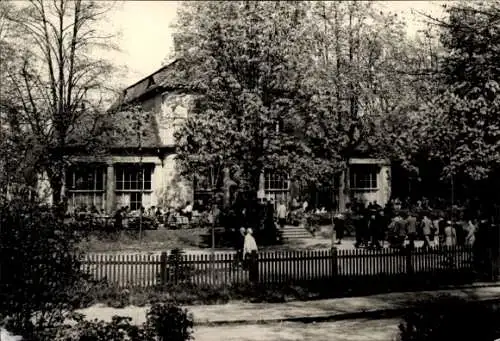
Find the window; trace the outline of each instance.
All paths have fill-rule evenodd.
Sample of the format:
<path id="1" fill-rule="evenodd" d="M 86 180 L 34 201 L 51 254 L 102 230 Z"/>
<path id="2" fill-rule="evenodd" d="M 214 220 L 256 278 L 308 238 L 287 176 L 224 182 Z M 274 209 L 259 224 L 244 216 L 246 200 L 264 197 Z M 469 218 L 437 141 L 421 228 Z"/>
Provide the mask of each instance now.
<path id="1" fill-rule="evenodd" d="M 222 186 L 222 180 L 223 176 L 222 172 L 220 168 L 214 169 L 216 168 L 211 168 L 199 174 L 195 174 L 194 181 L 194 189 L 203 191 L 212 190 L 218 187 Z"/>
<path id="2" fill-rule="evenodd" d="M 120 206 L 129 206 L 131 210 L 138 210 L 141 206 L 148 207 L 151 201 L 152 183 L 151 179 L 154 166 L 150 164 L 142 165 L 142 166 L 135 164 L 125 164 L 115 166 L 115 188 L 117 200 L 117 204 Z"/>
<path id="3" fill-rule="evenodd" d="M 366 165 L 357 165 L 351 166 L 350 173 L 350 185 L 351 189 L 372 190 L 377 188 L 377 181 L 378 169 L 376 166 Z"/>
<path id="4" fill-rule="evenodd" d="M 272 191 L 276 190 L 277 191 L 288 190 L 289 188 L 289 182 L 288 175 L 281 175 L 269 172 L 265 172 L 265 183 L 264 187 L 266 191 Z"/>
<path id="5" fill-rule="evenodd" d="M 276 207 L 280 200 L 284 200 L 286 202 L 288 199 L 289 186 L 290 182 L 287 174 L 282 174 L 271 172 L 265 172 L 264 177 L 264 189 L 265 195 L 268 200 L 273 200 Z"/>
<path id="6" fill-rule="evenodd" d="M 151 179 L 152 167 L 148 165 L 146 166 L 140 167 L 136 165 L 126 165 L 122 166 L 116 166 L 116 191 L 138 191 L 143 190 L 147 191 L 151 190 Z"/>
<path id="7" fill-rule="evenodd" d="M 74 165 L 67 170 L 66 177 L 66 186 L 68 194 L 69 206 L 73 209 L 91 209 L 93 206 L 101 211 L 105 209 L 105 185 L 106 177 L 104 165 L 97 165 L 82 164 L 78 165 Z"/>

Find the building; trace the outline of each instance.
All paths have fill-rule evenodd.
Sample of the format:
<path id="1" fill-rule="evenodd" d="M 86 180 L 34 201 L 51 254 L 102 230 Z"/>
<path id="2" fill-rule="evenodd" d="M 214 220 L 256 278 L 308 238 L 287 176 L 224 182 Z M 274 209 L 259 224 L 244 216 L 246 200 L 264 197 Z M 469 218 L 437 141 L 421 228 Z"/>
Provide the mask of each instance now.
<path id="1" fill-rule="evenodd" d="M 95 207 L 100 211 L 111 213 L 118 207 L 127 206 L 134 210 L 144 206 L 176 207 L 184 205 L 188 201 L 192 202 L 207 193 L 194 188 L 193 184 L 181 178 L 175 164 L 175 145 L 174 132 L 187 116 L 191 105 L 196 94 L 168 87 L 165 84 L 177 62 L 173 62 L 125 89 L 119 101 L 110 109 L 114 111 L 114 139 L 106 154 L 97 156 L 80 153 L 75 149 L 72 153 L 72 166 L 67 170 L 65 191 L 70 209 L 82 206 Z M 382 204 L 386 203 L 390 196 L 390 171 L 389 162 L 364 157 L 350 160 L 350 187 L 355 196 L 365 200 L 376 201 Z M 265 172 L 261 177 L 259 197 L 273 198 L 276 202 L 280 199 L 290 200 L 294 197 L 300 195 L 300 191 L 288 178 Z M 338 181 L 339 185 L 325 191 L 309 195 L 310 205 L 318 207 L 324 206 L 335 209 L 342 209 L 347 201 L 342 181 Z M 140 104 L 143 113 L 132 113 L 125 108 L 132 104 Z"/>

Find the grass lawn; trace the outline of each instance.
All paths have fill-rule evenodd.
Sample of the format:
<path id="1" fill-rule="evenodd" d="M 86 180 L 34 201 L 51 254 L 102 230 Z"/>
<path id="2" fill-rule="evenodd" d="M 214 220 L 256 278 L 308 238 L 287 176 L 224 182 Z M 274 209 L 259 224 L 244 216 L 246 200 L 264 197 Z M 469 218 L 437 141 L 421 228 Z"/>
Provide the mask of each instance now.
<path id="1" fill-rule="evenodd" d="M 81 245 L 86 252 L 119 252 L 128 251 L 126 252 L 163 251 L 170 250 L 175 248 L 188 249 L 199 249 L 200 235 L 207 233 L 207 229 L 203 228 L 194 228 L 192 229 L 170 230 L 165 229 L 151 230 L 143 231 L 142 238 L 139 238 L 138 232 L 130 231 L 123 231 L 119 234 L 114 236 L 93 234 L 85 241 Z"/>
<path id="2" fill-rule="evenodd" d="M 202 236 L 210 232 L 208 228 L 201 228 L 170 230 L 161 228 L 157 230 L 149 230 L 143 231 L 142 241 L 139 237 L 138 232 L 130 231 L 122 231 L 119 235 L 93 234 L 84 242 L 81 245 L 86 252 L 93 253 L 107 253 L 124 252 L 128 253 L 139 252 L 152 252 L 167 251 L 176 248 L 188 250 L 203 250 L 209 252 L 210 248 L 201 247 Z M 326 228 L 322 228 L 318 233 L 316 238 L 310 238 L 291 240 L 281 245 L 262 246 L 259 248 L 263 251 L 299 250 L 304 249 L 322 249 L 331 247 L 331 232 Z M 224 247 L 226 248 L 217 248 L 219 251 L 232 250 L 232 248 Z"/>

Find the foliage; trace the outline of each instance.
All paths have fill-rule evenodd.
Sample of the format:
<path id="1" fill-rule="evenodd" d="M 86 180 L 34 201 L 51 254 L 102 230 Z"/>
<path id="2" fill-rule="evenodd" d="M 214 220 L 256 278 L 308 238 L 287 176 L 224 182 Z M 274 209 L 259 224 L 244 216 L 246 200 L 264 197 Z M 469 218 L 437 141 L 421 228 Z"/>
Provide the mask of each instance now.
<path id="1" fill-rule="evenodd" d="M 313 8 L 313 18 L 311 27 L 316 39 L 312 40 L 310 49 L 315 56 L 316 62 L 313 66 L 313 74 L 308 85 L 310 90 L 314 95 L 309 105 L 313 122 L 308 134 L 318 149 L 315 154 L 329 153 L 344 162 L 363 147 L 367 146 L 370 153 L 378 152 L 384 156 L 388 156 L 386 148 L 392 145 L 386 140 L 390 132 L 387 126 L 391 119 L 398 119 L 403 123 L 409 112 L 415 109 L 418 90 L 412 82 L 412 76 L 408 69 L 408 62 L 415 48 L 407 37 L 404 22 L 393 14 L 381 11 L 374 3 L 345 1 L 347 2 L 316 2 Z"/>
<path id="2" fill-rule="evenodd" d="M 29 156 L 27 170 L 33 173 L 46 171 L 53 191 L 54 202 L 59 203 L 63 198 L 62 188 L 66 163 L 66 147 L 77 145 L 82 148 L 92 150 L 101 145 L 100 137 L 107 130 L 108 120 L 102 111 L 108 89 L 107 84 L 112 67 L 95 52 L 113 48 L 108 37 L 99 31 L 96 24 L 102 19 L 107 10 L 106 5 L 96 1 L 69 1 L 63 0 L 51 2 L 36 0 L 13 6 L 1 5 L 8 8 L 0 18 L 6 25 L 1 24 L 5 31 L 0 37 L 2 46 L 8 46 L 11 53 L 1 55 L 1 78 L 0 105 L 8 127 L 10 145 L 5 148 L 16 148 Z"/>
<path id="3" fill-rule="evenodd" d="M 497 113 L 499 108 L 498 83 L 499 74 L 497 66 L 500 31 L 498 16 L 500 6 L 498 1 L 486 2 L 460 3 L 446 7 L 448 18 L 444 21 L 435 21 L 442 27 L 441 40 L 446 52 L 441 61 L 440 69 L 441 75 L 440 93 L 426 106 L 422 109 L 422 116 L 426 121 L 421 132 L 421 146 L 429 152 L 429 157 L 440 160 L 444 166 L 445 175 L 449 177 L 452 174 L 465 177 L 472 181 L 487 179 L 497 171 L 499 163 L 499 131 L 500 123 Z"/>
<path id="4" fill-rule="evenodd" d="M 496 308 L 489 307 L 487 303 L 469 302 L 463 299 L 443 297 L 430 302 L 426 302 L 422 304 L 414 311 L 406 315 L 403 322 L 399 325 L 400 331 L 400 341 L 412 341 L 463 340 L 469 340 L 488 341 L 497 339 L 500 335 L 499 313 Z"/>
<path id="5" fill-rule="evenodd" d="M 78 323 L 72 327 L 67 326 L 65 329 L 61 330 L 55 340 L 60 341 L 120 341 L 124 340 L 143 341 L 147 341 L 152 340 L 147 338 L 143 330 L 135 326 L 131 325 L 131 319 L 125 317 L 113 316 L 112 321 L 108 322 L 95 320 L 93 321 L 86 321 L 80 318 Z"/>
<path id="6" fill-rule="evenodd" d="M 185 263 L 185 252 L 179 248 L 175 248 L 171 250 L 167 260 L 167 274 L 168 278 L 174 278 L 179 281 L 188 280 L 191 276 L 194 270 L 191 265 Z"/>
<path id="7" fill-rule="evenodd" d="M 85 321 L 80 317 L 77 324 L 62 331 L 56 340 L 61 341 L 150 341 L 154 340 L 163 341 L 186 341 L 192 339 L 192 334 L 193 322 L 192 315 L 185 310 L 178 307 L 173 304 L 154 304 L 147 313 L 147 319 L 146 323 L 140 326 L 131 325 L 131 318 L 116 316 L 113 317 L 111 322 L 100 321 L 96 320 L 92 321 Z"/>
<path id="8" fill-rule="evenodd" d="M 173 304 L 166 303 L 168 304 L 156 304 L 151 307 L 147 314 L 147 321 L 145 327 L 147 331 L 156 336 L 158 341 L 181 341 L 190 340 L 193 326 L 193 320 L 192 315 L 187 312 L 188 311 Z"/>
<path id="9" fill-rule="evenodd" d="M 176 135 L 179 148 L 178 158 L 184 169 L 202 174 L 209 173 L 210 169 L 218 169 L 217 175 L 222 167 L 235 167 L 241 181 L 247 181 L 252 190 L 258 187 L 258 176 L 265 166 L 282 171 L 294 167 L 293 159 L 309 151 L 296 137 L 293 130 L 300 130 L 300 126 L 283 127 L 282 119 L 295 117 L 292 107 L 293 102 L 303 100 L 298 87 L 302 73 L 301 69 L 310 59 L 296 42 L 306 34 L 299 23 L 304 16 L 304 3 L 298 2 L 292 5 L 275 2 L 198 2 L 184 4 L 179 14 L 177 42 L 182 52 L 183 66 L 178 68 L 178 73 L 172 81 L 183 87 L 200 94 L 195 106 L 195 114 L 190 116 Z M 288 155 L 293 149 L 295 156 Z"/>
<path id="10" fill-rule="evenodd" d="M 174 303 L 182 306 L 189 305 L 205 305 L 224 304 L 231 302 L 270 303 L 344 297 L 369 295 L 402 291 L 408 291 L 429 290 L 443 288 L 451 284 L 456 285 L 469 284 L 474 280 L 472 276 L 464 276 L 459 274 L 452 276 L 447 272 L 443 274 L 437 274 L 431 278 L 427 276 L 388 275 L 355 277 L 341 277 L 335 278 L 335 285 L 330 285 L 328 279 L 314 280 L 293 283 L 269 283 L 263 284 L 239 283 L 232 285 L 214 285 L 189 283 L 169 284 L 157 287 L 124 289 L 113 285 L 100 284 L 92 290 L 93 299 L 88 301 L 88 305 L 97 304 L 104 304 L 110 307 L 122 308 L 129 305 L 140 306 L 148 306 L 159 302 L 168 303 Z"/>
<path id="11" fill-rule="evenodd" d="M 58 217 L 58 212 L 19 200 L 14 199 L 0 202 L 0 322 L 6 325 L 8 330 L 25 335 L 56 326 L 61 324 L 72 311 L 80 307 L 80 287 L 86 278 L 80 267 L 80 255 L 76 246 L 83 236 L 60 221 Z"/>
<path id="12" fill-rule="evenodd" d="M 399 124 L 408 120 L 407 112 L 416 110 L 420 98 L 428 94 L 419 88 L 425 81 L 414 85 L 416 76 L 406 71 L 415 48 L 406 37 L 404 24 L 394 15 L 378 11 L 375 4 L 355 1 L 337 2 L 299 2 L 294 3 L 272 2 L 233 2 L 185 3 L 179 14 L 177 42 L 181 62 L 172 83 L 199 94 L 195 111 L 176 134 L 179 149 L 178 159 L 184 173 L 207 174 L 211 169 L 234 168 L 240 183 L 250 180 L 250 190 L 258 187 L 258 177 L 263 169 L 285 173 L 311 183 L 327 184 L 332 182 L 336 173 L 345 168 L 347 159 L 353 156 L 362 145 L 377 146 L 381 156 L 405 155 L 393 147 L 396 141 L 406 141 L 399 132 Z"/>

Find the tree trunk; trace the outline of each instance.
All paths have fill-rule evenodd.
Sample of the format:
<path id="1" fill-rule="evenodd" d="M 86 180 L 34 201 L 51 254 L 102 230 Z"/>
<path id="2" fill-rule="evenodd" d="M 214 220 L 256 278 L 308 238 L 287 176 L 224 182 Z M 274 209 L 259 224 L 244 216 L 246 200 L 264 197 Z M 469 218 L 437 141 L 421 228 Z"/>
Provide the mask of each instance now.
<path id="1" fill-rule="evenodd" d="M 348 159 L 346 162 L 346 166 L 344 170 L 344 191 L 343 195 L 345 196 L 345 201 L 346 203 L 350 203 L 352 198 L 352 196 L 350 184 L 350 170 L 348 162 Z"/>
<path id="2" fill-rule="evenodd" d="M 66 200 L 64 191 L 65 175 L 65 170 L 66 172 L 64 161 L 60 157 L 59 160 L 52 160 L 52 164 L 47 172 L 49 179 L 51 187 L 52 195 L 52 203 L 54 207 L 55 207 L 63 213 L 66 211 Z"/>

